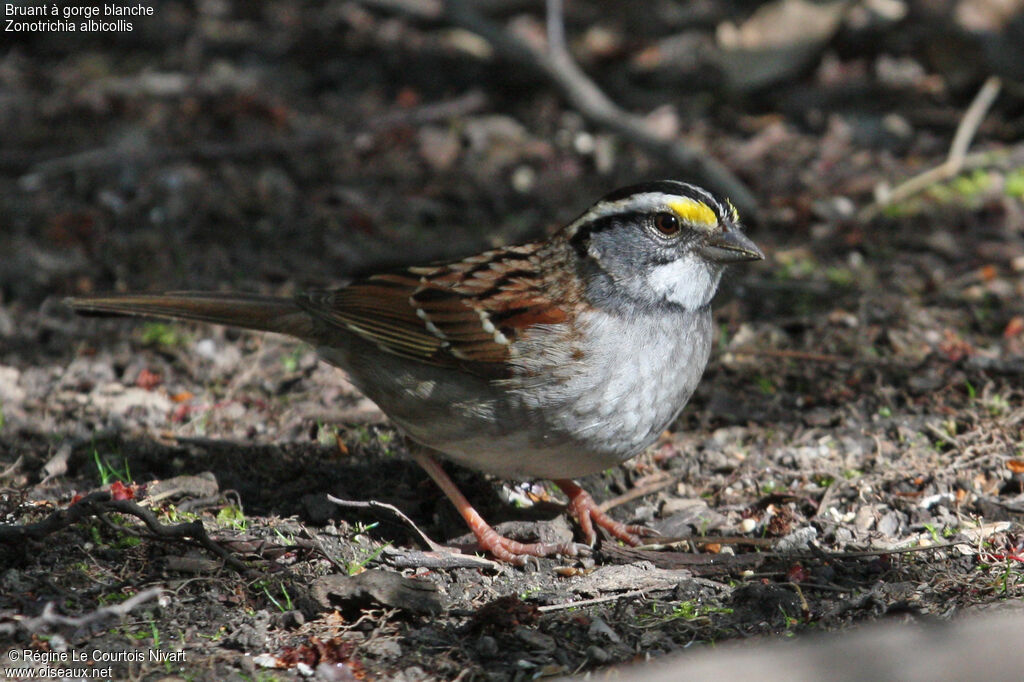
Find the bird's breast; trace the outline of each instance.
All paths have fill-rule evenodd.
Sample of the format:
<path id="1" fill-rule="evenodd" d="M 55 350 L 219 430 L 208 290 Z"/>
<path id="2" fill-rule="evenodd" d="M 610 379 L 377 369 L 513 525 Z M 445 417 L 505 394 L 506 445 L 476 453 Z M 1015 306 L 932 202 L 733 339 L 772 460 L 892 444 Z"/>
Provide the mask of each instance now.
<path id="1" fill-rule="evenodd" d="M 580 476 L 624 461 L 650 444 L 674 419 L 692 395 L 708 361 L 712 332 L 710 314 L 706 309 L 698 312 L 663 311 L 630 318 L 593 311 L 579 318 L 580 331 L 569 344 L 551 343 L 550 339 L 537 342 L 545 350 L 536 356 L 529 347 L 521 349 L 521 357 L 530 358 L 519 363 L 520 386 L 514 389 L 509 411 L 533 416 L 523 420 L 534 437 L 533 451 L 563 452 L 574 464 L 574 471 L 563 475 Z"/>

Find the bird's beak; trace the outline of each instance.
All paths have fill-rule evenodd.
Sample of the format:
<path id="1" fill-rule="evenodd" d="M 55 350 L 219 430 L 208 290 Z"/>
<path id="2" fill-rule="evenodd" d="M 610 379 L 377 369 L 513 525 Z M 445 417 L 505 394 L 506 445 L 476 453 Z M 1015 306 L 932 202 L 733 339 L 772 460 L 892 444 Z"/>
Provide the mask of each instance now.
<path id="1" fill-rule="evenodd" d="M 707 260 L 718 264 L 729 264 L 764 259 L 764 254 L 757 245 L 737 229 L 727 230 L 710 235 L 698 249 L 699 253 Z"/>

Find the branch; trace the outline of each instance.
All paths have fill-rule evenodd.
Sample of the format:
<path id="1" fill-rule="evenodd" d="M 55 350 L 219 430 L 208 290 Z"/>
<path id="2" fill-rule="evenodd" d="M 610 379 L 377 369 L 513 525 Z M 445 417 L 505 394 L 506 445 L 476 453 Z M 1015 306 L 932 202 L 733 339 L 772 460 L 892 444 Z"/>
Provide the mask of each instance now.
<path id="1" fill-rule="evenodd" d="M 479 13 L 473 3 L 466 0 L 444 0 L 444 15 L 450 22 L 479 35 L 489 42 L 497 54 L 506 60 L 538 72 L 558 88 L 566 99 L 585 117 L 600 126 L 617 133 L 655 156 L 701 178 L 729 197 L 743 212 L 756 214 L 756 202 L 752 194 L 730 171 L 717 161 L 698 152 L 679 140 L 666 140 L 654 134 L 643 118 L 625 111 L 609 98 L 577 65 L 565 47 L 564 39 L 559 42 L 557 26 L 553 32 L 556 36 L 555 42 L 549 44 L 549 52 L 545 54 L 533 48 Z"/>
<path id="2" fill-rule="evenodd" d="M 373 500 L 365 501 L 344 500 L 328 494 L 327 499 L 333 503 L 343 507 L 365 509 L 383 509 L 393 514 L 406 524 L 417 534 L 420 539 L 431 551 L 438 552 L 449 551 L 444 546 L 434 541 L 428 536 L 406 515 L 394 505 Z"/>
<path id="3" fill-rule="evenodd" d="M 910 178 L 896 187 L 886 192 L 882 192 L 879 198 L 860 212 L 858 218 L 863 222 L 869 221 L 880 213 L 885 207 L 908 198 L 938 183 L 951 179 L 963 171 L 969 159 L 967 151 L 982 121 L 998 95 L 1001 88 L 1001 80 L 997 77 L 991 75 L 985 82 L 966 111 L 957 128 L 946 159 L 942 164 Z"/>
<path id="4" fill-rule="evenodd" d="M 200 520 L 174 525 L 162 525 L 153 512 L 142 507 L 130 500 L 113 500 L 108 491 L 99 491 L 88 495 L 66 509 L 57 510 L 41 521 L 24 525 L 0 524 L 0 543 L 17 544 L 30 539 L 40 539 L 89 517 L 99 516 L 108 511 L 114 511 L 140 518 L 155 537 L 175 540 L 190 538 L 240 572 L 249 573 L 249 567 L 211 539 Z"/>
<path id="5" fill-rule="evenodd" d="M 549 47 L 546 53 L 534 48 L 482 14 L 477 3 L 470 0 L 444 0 L 438 5 L 436 0 L 359 0 L 362 4 L 380 9 L 397 10 L 421 20 L 444 21 L 476 34 L 488 42 L 498 57 L 515 65 L 529 69 L 550 82 L 577 111 L 594 124 L 618 134 L 652 155 L 701 179 L 728 197 L 743 212 L 756 216 L 758 204 L 749 189 L 723 165 L 689 146 L 681 140 L 666 140 L 654 133 L 643 118 L 622 109 L 597 86 L 574 61 L 566 48 L 562 22 L 560 0 L 550 0 L 547 7 Z"/>
<path id="6" fill-rule="evenodd" d="M 102 607 L 82 616 L 70 617 L 55 613 L 53 602 L 48 602 L 45 606 L 41 615 L 36 617 L 26 617 L 15 614 L 13 623 L 0 624 L 0 634 L 13 635 L 16 628 L 32 633 L 48 630 L 55 626 L 63 626 L 79 628 L 99 622 L 114 616 L 120 617 L 126 615 L 138 606 L 158 597 L 164 592 L 163 588 L 150 588 L 139 593 L 119 604 Z"/>

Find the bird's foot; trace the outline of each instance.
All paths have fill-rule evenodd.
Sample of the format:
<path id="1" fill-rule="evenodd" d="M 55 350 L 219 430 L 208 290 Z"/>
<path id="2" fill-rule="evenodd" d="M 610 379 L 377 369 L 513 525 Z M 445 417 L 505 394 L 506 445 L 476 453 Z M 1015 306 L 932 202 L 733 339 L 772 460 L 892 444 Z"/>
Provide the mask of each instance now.
<path id="1" fill-rule="evenodd" d="M 490 552 L 497 560 L 520 565 L 524 565 L 529 557 L 545 557 L 559 555 L 576 556 L 589 551 L 589 547 L 570 542 L 564 543 L 522 543 L 503 536 L 493 529 L 472 506 L 436 460 L 426 452 L 413 448 L 410 453 L 438 485 L 457 509 L 475 536 L 481 549 Z"/>
<path id="2" fill-rule="evenodd" d="M 570 479 L 558 479 L 553 481 L 569 498 L 569 510 L 578 521 L 587 543 L 592 547 L 596 541 L 596 533 L 593 526 L 601 527 L 614 537 L 631 546 L 636 546 L 642 543 L 642 538 L 657 535 L 655 530 L 641 526 L 624 524 L 613 519 L 601 510 L 590 494 Z"/>
<path id="3" fill-rule="evenodd" d="M 589 547 L 572 542 L 558 543 L 522 543 L 501 535 L 477 515 L 474 519 L 466 518 L 480 548 L 489 552 L 498 560 L 519 565 L 524 565 L 530 557 L 568 556 L 575 557 L 589 552 Z"/>

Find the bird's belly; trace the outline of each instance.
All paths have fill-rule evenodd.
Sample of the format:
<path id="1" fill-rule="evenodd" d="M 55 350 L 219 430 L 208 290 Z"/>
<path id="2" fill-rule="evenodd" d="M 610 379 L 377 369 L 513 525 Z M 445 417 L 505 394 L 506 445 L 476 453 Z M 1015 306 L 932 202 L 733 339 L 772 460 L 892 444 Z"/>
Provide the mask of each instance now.
<path id="1" fill-rule="evenodd" d="M 355 384 L 413 439 L 464 466 L 508 478 L 570 478 L 600 471 L 625 461 L 653 442 L 681 411 L 697 385 L 709 356 L 711 335 L 710 317 L 696 315 L 683 323 L 670 317 L 638 334 L 630 324 L 589 337 L 605 340 L 585 346 L 585 360 L 546 357 L 544 365 L 524 366 L 520 377 L 503 383 L 463 377 L 451 382 L 451 371 L 399 359 L 382 375 L 375 366 L 357 364 L 353 356 L 320 349 L 326 359 L 346 369 Z"/>

